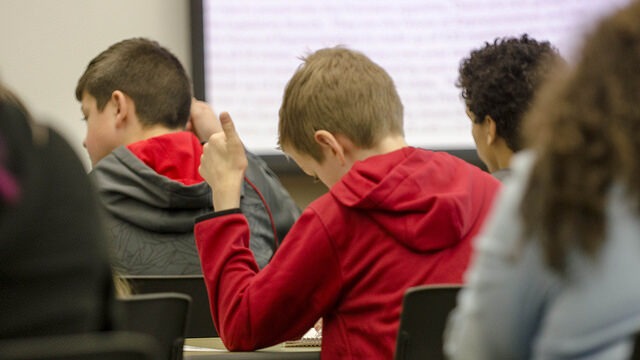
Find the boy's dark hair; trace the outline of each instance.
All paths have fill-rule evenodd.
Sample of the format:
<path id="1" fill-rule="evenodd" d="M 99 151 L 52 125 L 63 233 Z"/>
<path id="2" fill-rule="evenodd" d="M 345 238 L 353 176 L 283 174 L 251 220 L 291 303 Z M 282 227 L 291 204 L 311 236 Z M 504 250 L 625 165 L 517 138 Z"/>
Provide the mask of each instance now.
<path id="1" fill-rule="evenodd" d="M 89 64 L 78 82 L 75 93 L 77 99 L 81 101 L 85 91 L 96 99 L 97 106 L 99 111 L 103 110 L 115 90 L 120 90 L 134 101 L 137 115 L 143 125 L 161 124 L 173 129 L 184 127 L 189 118 L 192 95 L 190 80 L 185 70 L 179 61 L 171 52 L 154 41 L 142 38 L 132 38 L 114 44 L 94 58 Z"/>
<path id="2" fill-rule="evenodd" d="M 462 90 L 462 96 L 468 109 L 476 117 L 472 120 L 476 123 L 482 123 L 488 114 L 495 121 L 497 135 L 505 139 L 508 147 L 515 152 L 521 150 L 521 143 L 519 133 L 521 119 L 533 101 L 536 88 L 543 82 L 557 61 L 561 59 L 557 50 L 547 41 L 539 42 L 525 34 L 518 38 L 496 38 L 493 43 L 486 42 L 483 48 L 472 51 L 468 57 L 462 60 L 459 69 L 459 77 L 455 85 Z"/>

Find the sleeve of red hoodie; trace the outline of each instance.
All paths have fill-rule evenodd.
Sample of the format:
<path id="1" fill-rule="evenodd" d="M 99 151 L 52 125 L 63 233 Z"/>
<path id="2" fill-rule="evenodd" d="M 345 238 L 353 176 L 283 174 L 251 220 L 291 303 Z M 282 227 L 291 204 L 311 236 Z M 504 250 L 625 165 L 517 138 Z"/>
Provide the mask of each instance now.
<path id="1" fill-rule="evenodd" d="M 231 350 L 253 350 L 301 337 L 324 314 L 334 306 L 341 290 L 342 280 L 338 259 L 325 227 L 312 209 L 308 208 L 292 228 L 269 264 L 260 271 L 249 248 L 249 227 L 246 219 L 238 209 L 216 213 L 198 219 L 195 225 L 195 236 L 209 297 L 212 316 L 216 328 L 226 347 Z"/>

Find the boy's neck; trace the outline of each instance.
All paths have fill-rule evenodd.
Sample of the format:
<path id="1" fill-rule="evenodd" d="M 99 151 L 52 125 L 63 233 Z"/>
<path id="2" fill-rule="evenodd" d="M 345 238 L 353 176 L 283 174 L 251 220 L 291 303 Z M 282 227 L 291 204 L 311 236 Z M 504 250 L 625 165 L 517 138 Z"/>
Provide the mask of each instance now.
<path id="1" fill-rule="evenodd" d="M 495 171 L 509 168 L 511 159 L 513 155 L 513 150 L 512 152 L 509 148 L 505 147 L 496 153 L 496 161 L 497 165 Z"/>
<path id="2" fill-rule="evenodd" d="M 389 153 L 400 149 L 408 146 L 405 139 L 402 135 L 390 135 L 380 140 L 377 145 L 372 148 L 368 149 L 358 149 L 353 153 L 354 161 L 363 160 L 369 157 Z"/>
<path id="3" fill-rule="evenodd" d="M 502 138 L 498 138 L 498 141 L 494 143 L 491 149 L 492 155 L 490 163 L 486 164 L 489 171 L 494 172 L 500 170 L 509 168 L 510 162 L 513 152 Z"/>
<path id="4" fill-rule="evenodd" d="M 131 131 L 128 135 L 126 140 L 126 144 L 130 144 L 136 142 L 146 140 L 155 137 L 177 132 L 183 129 L 171 129 L 166 127 L 162 125 L 154 125 L 152 126 L 141 126 L 137 127 Z"/>

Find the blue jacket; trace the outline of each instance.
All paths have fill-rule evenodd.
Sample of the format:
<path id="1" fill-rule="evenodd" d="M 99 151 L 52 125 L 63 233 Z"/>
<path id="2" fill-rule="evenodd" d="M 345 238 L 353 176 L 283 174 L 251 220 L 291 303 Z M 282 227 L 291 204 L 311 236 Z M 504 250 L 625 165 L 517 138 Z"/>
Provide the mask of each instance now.
<path id="1" fill-rule="evenodd" d="M 566 274 L 562 278 L 547 267 L 538 241 L 521 241 L 522 225 L 519 216 L 519 205 L 534 157 L 530 152 L 516 156 L 513 171 L 496 203 L 496 208 L 475 243 L 476 253 L 472 265 L 466 275 L 467 285 L 458 297 L 458 307 L 450 318 L 446 335 L 445 352 L 453 359 L 627 359 L 632 347 L 631 335 L 640 329 L 640 287 L 637 282 L 640 271 L 640 218 L 626 198 L 622 188 L 615 186 L 610 190 L 606 212 L 606 240 L 595 261 L 577 250 L 569 254 Z"/>

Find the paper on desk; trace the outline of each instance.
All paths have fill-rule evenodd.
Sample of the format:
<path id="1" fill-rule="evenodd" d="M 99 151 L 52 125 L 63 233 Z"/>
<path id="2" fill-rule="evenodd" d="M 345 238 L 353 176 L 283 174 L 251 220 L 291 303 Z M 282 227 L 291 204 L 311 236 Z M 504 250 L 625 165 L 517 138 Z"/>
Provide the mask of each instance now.
<path id="1" fill-rule="evenodd" d="M 315 328 L 311 328 L 303 335 L 302 339 L 314 339 L 321 338 L 321 332 L 317 331 Z"/>
<path id="2" fill-rule="evenodd" d="M 284 344 L 285 347 L 317 347 L 321 346 L 322 335 L 321 331 L 318 331 L 314 328 L 312 328 L 306 332 L 301 339 L 297 340 L 286 341 Z"/>
<path id="3" fill-rule="evenodd" d="M 226 350 L 212 348 L 206 347 L 202 347 L 190 345 L 185 344 L 183 347 L 183 351 L 188 352 L 226 352 Z"/>

